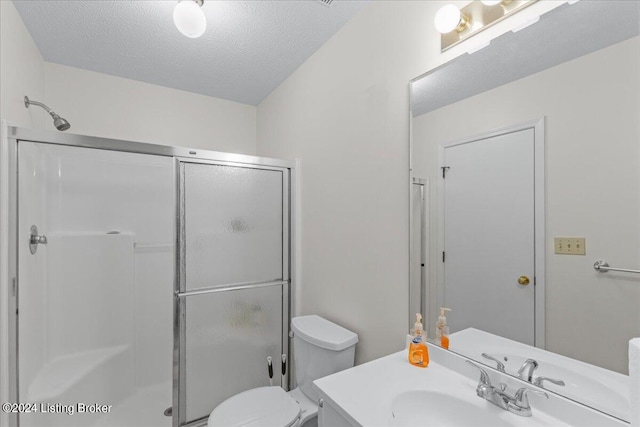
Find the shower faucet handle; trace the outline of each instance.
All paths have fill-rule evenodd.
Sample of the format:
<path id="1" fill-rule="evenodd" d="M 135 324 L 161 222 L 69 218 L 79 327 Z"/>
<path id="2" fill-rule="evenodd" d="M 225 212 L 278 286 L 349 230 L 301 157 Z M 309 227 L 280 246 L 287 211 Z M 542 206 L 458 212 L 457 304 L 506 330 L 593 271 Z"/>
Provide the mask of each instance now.
<path id="1" fill-rule="evenodd" d="M 47 237 L 44 235 L 40 236 L 36 235 L 30 237 L 30 244 L 47 244 L 48 242 Z"/>
<path id="2" fill-rule="evenodd" d="M 45 235 L 38 235 L 38 229 L 36 225 L 32 225 L 30 229 L 29 242 L 29 247 L 31 254 L 35 254 L 37 251 L 38 245 L 42 244 L 45 245 L 49 242 Z"/>

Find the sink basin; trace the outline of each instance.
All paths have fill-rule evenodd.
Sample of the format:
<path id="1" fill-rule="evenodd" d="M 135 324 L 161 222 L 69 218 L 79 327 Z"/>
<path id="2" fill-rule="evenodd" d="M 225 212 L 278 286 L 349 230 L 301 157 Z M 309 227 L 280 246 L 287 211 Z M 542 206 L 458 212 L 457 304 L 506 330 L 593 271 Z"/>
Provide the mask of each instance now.
<path id="1" fill-rule="evenodd" d="M 397 427 L 414 426 L 442 427 L 449 426 L 474 426 L 509 427 L 517 425 L 503 418 L 505 414 L 513 418 L 515 416 L 497 408 L 478 398 L 474 392 L 469 393 L 469 398 L 474 400 L 466 400 L 449 394 L 425 390 L 414 390 L 397 395 L 392 402 L 392 413 L 391 426 Z"/>

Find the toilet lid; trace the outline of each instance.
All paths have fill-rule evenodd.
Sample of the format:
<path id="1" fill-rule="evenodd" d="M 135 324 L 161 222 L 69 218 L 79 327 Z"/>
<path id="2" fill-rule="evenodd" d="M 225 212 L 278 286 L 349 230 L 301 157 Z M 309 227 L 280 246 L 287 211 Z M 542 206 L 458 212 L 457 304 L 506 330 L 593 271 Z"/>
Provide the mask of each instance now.
<path id="1" fill-rule="evenodd" d="M 297 402 L 290 397 L 281 387 L 273 386 L 271 387 L 262 387 L 251 389 L 228 398 L 213 410 L 208 420 L 208 427 L 239 427 L 244 426 L 263 427 L 288 427 L 294 424 L 300 415 L 300 408 Z"/>

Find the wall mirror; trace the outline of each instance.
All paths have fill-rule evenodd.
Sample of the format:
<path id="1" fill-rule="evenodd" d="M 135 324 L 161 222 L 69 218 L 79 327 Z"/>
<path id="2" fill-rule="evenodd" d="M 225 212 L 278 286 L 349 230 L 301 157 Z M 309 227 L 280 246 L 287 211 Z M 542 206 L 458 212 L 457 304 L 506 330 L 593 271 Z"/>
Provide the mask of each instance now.
<path id="1" fill-rule="evenodd" d="M 529 27 L 502 35 L 481 50 L 460 57 L 411 81 L 411 202 L 410 313 L 422 312 L 429 336 L 434 338 L 439 307 L 452 308 L 447 320 L 452 334 L 471 328 L 484 331 L 618 373 L 623 385 L 628 373 L 628 340 L 640 336 L 640 273 L 619 271 L 597 272 L 593 264 L 600 259 L 622 269 L 640 270 L 640 1 L 581 1 L 563 4 L 540 17 L 539 21 Z M 450 349 L 495 369 L 497 362 L 481 357 L 483 342 L 478 342 L 472 353 L 456 345 L 455 334 L 451 338 Z M 597 400 L 581 402 L 628 421 L 625 409 L 613 409 Z M 569 379 L 564 387 L 547 384 L 546 389 L 580 401 L 571 391 L 576 386 Z M 628 403 L 628 389 L 621 386 L 617 391 Z"/>

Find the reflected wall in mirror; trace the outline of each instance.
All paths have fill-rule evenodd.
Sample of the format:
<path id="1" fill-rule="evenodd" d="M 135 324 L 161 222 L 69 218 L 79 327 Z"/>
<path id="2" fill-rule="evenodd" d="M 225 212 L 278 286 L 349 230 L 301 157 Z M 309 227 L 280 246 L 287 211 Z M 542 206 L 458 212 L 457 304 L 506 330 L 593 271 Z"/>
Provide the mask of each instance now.
<path id="1" fill-rule="evenodd" d="M 422 309 L 430 337 L 434 337 L 439 306 L 452 308 L 448 318 L 452 335 L 450 349 L 495 368 L 497 363 L 479 355 L 492 352 L 488 342 L 481 340 L 471 353 L 463 346 L 456 347 L 456 333 L 469 328 L 479 329 L 622 374 L 618 376 L 624 385 L 628 371 L 628 339 L 640 336 L 640 274 L 595 271 L 594 262 L 602 258 L 615 267 L 640 270 L 640 3 L 635 1 L 581 1 L 572 5 L 564 4 L 542 16 L 539 22 L 518 32 L 503 35 L 478 52 L 462 56 L 412 81 L 411 184 L 423 183 L 423 203 L 417 190 L 411 198 L 411 312 Z M 566 237 L 586 239 L 575 255 L 556 252 L 576 252 L 576 241 L 554 241 Z M 593 402 L 582 402 L 624 419 L 625 415 Z M 579 400 L 568 388 L 548 385 L 549 389 Z M 493 354 L 504 364 L 507 354 Z M 517 375 L 507 362 L 507 372 Z M 506 269 L 505 277 L 495 273 Z"/>

